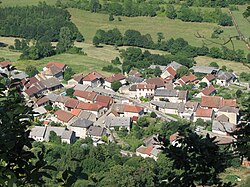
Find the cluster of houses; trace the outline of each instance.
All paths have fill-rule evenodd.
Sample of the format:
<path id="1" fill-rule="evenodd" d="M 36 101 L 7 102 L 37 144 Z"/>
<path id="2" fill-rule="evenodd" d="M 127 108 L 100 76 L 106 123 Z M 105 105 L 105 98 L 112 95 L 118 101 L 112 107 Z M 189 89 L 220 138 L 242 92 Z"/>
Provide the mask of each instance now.
<path id="1" fill-rule="evenodd" d="M 27 100 L 27 104 L 33 107 L 37 118 L 43 123 L 42 126 L 36 126 L 31 129 L 30 137 L 38 141 L 49 141 L 50 132 L 54 131 L 57 135 L 61 137 L 61 141 L 69 144 L 74 142 L 78 138 L 82 138 L 91 137 L 95 143 L 103 143 L 103 136 L 109 136 L 113 128 L 124 128 L 130 131 L 131 125 L 139 119 L 145 112 L 145 108 L 138 104 L 133 103 L 134 99 L 139 102 L 141 98 L 149 98 L 149 108 L 159 111 L 165 114 L 175 115 L 195 122 L 199 119 L 212 122 L 212 132 L 222 135 L 226 135 L 234 130 L 239 120 L 239 110 L 237 107 L 236 100 L 226 99 L 215 95 L 216 91 L 214 85 L 227 86 L 235 81 L 237 78 L 235 74 L 228 72 L 224 72 L 216 68 L 196 66 L 191 68 L 192 74 L 176 78 L 177 71 L 182 65 L 174 61 L 167 66 L 152 65 L 150 68 L 154 68 L 159 67 L 162 71 L 161 76 L 152 78 L 144 79 L 142 75 L 136 70 L 132 70 L 127 74 L 124 75 L 120 73 L 107 77 L 96 71 L 93 71 L 86 75 L 80 74 L 74 76 L 68 81 L 67 85 L 62 83 L 65 70 L 69 67 L 65 64 L 57 62 L 49 62 L 43 69 L 43 70 L 33 77 L 29 77 L 24 73 L 19 71 L 11 72 L 11 77 L 20 79 L 23 86 L 22 94 Z M 136 155 L 156 159 L 160 151 L 154 141 L 154 135 L 145 140 L 144 145 L 140 146 L 136 151 Z M 200 98 L 200 102 L 193 102 L 188 100 L 188 91 L 180 88 L 190 83 L 194 89 L 198 87 L 201 82 L 206 83 L 206 87 L 201 90 L 195 97 Z M 122 86 L 119 90 L 119 94 L 111 90 L 111 83 L 114 81 L 120 81 Z M 0 72 L 7 72 L 12 62 L 0 62 Z M 73 88 L 73 97 L 66 96 L 65 89 Z M 47 111 L 47 106 L 53 107 L 53 112 Z M 59 127 L 51 126 L 52 123 L 61 125 Z M 201 79 L 195 76 L 197 73 L 202 75 Z"/>

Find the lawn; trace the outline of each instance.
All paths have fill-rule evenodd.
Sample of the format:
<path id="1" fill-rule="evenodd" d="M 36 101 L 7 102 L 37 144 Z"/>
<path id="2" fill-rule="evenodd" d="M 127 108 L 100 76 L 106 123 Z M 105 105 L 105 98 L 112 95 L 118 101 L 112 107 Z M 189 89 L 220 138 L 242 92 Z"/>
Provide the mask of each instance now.
<path id="1" fill-rule="evenodd" d="M 200 57 L 196 57 L 195 60 L 196 61 L 198 66 L 207 66 L 212 62 L 216 62 L 221 68 L 224 64 L 227 68 L 228 69 L 232 69 L 236 74 L 240 74 L 242 72 L 249 72 L 250 70 L 250 69 L 245 66 L 242 63 L 231 61 L 219 59 L 216 59 L 208 57 L 202 56 L 198 56 Z"/>
<path id="2" fill-rule="evenodd" d="M 114 21 L 110 22 L 107 14 L 95 13 L 91 13 L 86 11 L 73 8 L 68 9 L 72 16 L 72 20 L 76 25 L 80 31 L 84 36 L 87 43 L 92 43 L 92 39 L 98 29 L 102 29 L 106 30 L 110 29 L 117 28 L 123 33 L 128 29 L 134 29 L 139 31 L 143 34 L 150 33 L 154 41 L 157 41 L 157 32 L 163 32 L 165 39 L 176 38 L 181 37 L 187 40 L 191 45 L 198 46 L 202 46 L 203 44 L 202 39 L 198 39 L 195 35 L 198 31 L 202 35 L 209 39 L 210 39 L 212 33 L 214 28 L 219 26 L 214 23 L 201 23 L 183 22 L 180 20 L 172 20 L 162 16 L 158 17 L 126 17 L 120 16 L 123 21 L 118 21 L 116 16 Z M 233 27 L 223 27 L 224 32 L 221 37 L 225 39 L 229 36 L 233 36 L 237 34 L 236 29 L 232 26 Z M 245 45 L 242 41 L 234 41 L 234 44 L 237 49 L 241 49 L 246 51 L 246 53 L 248 52 Z M 224 39 L 217 39 L 213 41 L 215 41 L 223 43 Z M 209 44 L 207 47 L 218 46 L 217 44 Z M 227 44 L 228 47 L 232 48 L 232 44 Z"/>

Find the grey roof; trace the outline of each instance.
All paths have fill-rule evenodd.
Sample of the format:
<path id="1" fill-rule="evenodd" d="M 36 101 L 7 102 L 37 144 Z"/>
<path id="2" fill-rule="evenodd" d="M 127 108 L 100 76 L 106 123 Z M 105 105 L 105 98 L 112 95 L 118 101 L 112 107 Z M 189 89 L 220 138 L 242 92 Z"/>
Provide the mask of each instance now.
<path id="1" fill-rule="evenodd" d="M 172 61 L 167 67 L 171 66 L 173 68 L 176 70 L 182 66 L 182 65 L 174 61 Z"/>
<path id="2" fill-rule="evenodd" d="M 61 127 L 47 126 L 46 130 L 45 137 L 44 136 L 45 141 L 49 141 L 50 132 L 53 131 L 58 135 L 56 136 L 62 136 L 63 132 L 64 134 L 65 128 L 66 127 Z"/>
<path id="3" fill-rule="evenodd" d="M 212 126 L 212 130 L 224 132 L 233 132 L 235 130 L 236 126 L 237 125 L 227 122 L 220 122 L 216 120 L 214 120 Z"/>
<path id="4" fill-rule="evenodd" d="M 153 105 L 157 106 L 161 108 L 168 109 L 175 109 L 179 111 L 177 112 L 184 112 L 185 108 L 185 104 L 183 103 L 176 103 L 161 101 L 151 101 L 150 103 Z"/>
<path id="5" fill-rule="evenodd" d="M 223 80 L 229 81 L 233 79 L 236 79 L 237 78 L 235 74 L 231 72 L 227 72 L 219 71 L 217 75 L 217 78 Z"/>
<path id="6" fill-rule="evenodd" d="M 92 126 L 88 129 L 87 133 L 88 135 L 95 136 L 101 136 L 105 135 L 106 131 L 104 128 L 96 126 Z"/>
<path id="7" fill-rule="evenodd" d="M 65 96 L 60 96 L 62 95 L 58 96 L 56 99 L 56 102 L 63 103 L 64 103 L 71 97 Z"/>
<path id="8" fill-rule="evenodd" d="M 61 139 L 69 139 L 74 135 L 72 134 L 76 133 L 70 130 L 65 130 L 61 136 Z"/>
<path id="9" fill-rule="evenodd" d="M 195 66 L 191 68 L 189 68 L 195 72 L 193 73 L 200 73 L 207 74 L 216 73 L 220 70 L 218 68 L 206 66 Z"/>
<path id="10" fill-rule="evenodd" d="M 46 96 L 51 102 L 55 102 L 59 96 L 55 94 L 51 93 Z"/>
<path id="11" fill-rule="evenodd" d="M 46 88 L 51 88 L 61 85 L 60 81 L 57 79 L 57 78 L 54 77 L 44 80 L 41 81 L 43 85 L 45 85 Z"/>
<path id="12" fill-rule="evenodd" d="M 87 91 L 93 91 L 99 93 L 99 94 L 104 95 L 112 96 L 116 94 L 117 93 L 112 90 L 105 89 L 100 87 L 95 87 L 93 88 L 88 88 Z"/>
<path id="13" fill-rule="evenodd" d="M 149 137 L 144 140 L 145 145 L 148 146 L 153 147 L 158 145 L 159 143 L 159 141 L 157 141 L 158 139 L 157 135 L 153 135 Z"/>
<path id="14" fill-rule="evenodd" d="M 128 76 L 127 79 L 128 82 L 133 83 L 139 83 L 143 82 L 144 78 L 136 76 Z"/>
<path id="15" fill-rule="evenodd" d="M 105 120 L 105 123 L 106 127 L 112 127 L 116 126 L 120 127 L 121 126 L 126 127 L 130 127 L 131 121 L 130 117 L 117 117 L 107 116 Z"/>
<path id="16" fill-rule="evenodd" d="M 12 79 L 20 79 L 21 80 L 28 77 L 28 75 L 24 72 L 20 72 L 17 74 L 12 75 Z"/>
<path id="17" fill-rule="evenodd" d="M 92 122 L 96 121 L 96 115 L 90 112 L 82 110 L 78 116 L 80 118 L 86 119 L 90 121 L 94 121 Z"/>
<path id="18" fill-rule="evenodd" d="M 227 106 L 225 106 L 219 109 L 219 111 L 223 112 L 234 113 L 238 113 L 239 111 L 239 109 L 233 107 Z"/>
<path id="19" fill-rule="evenodd" d="M 71 126 L 76 127 L 87 128 L 91 126 L 92 124 L 93 126 L 93 122 L 89 120 L 81 118 L 78 118 L 76 121 L 71 124 Z"/>
<path id="20" fill-rule="evenodd" d="M 32 110 L 37 113 L 39 113 L 36 115 L 41 115 L 46 113 L 47 111 L 43 106 L 39 106 L 41 107 L 38 107 Z"/>
<path id="21" fill-rule="evenodd" d="M 32 128 L 30 134 L 30 136 L 43 137 L 44 137 L 46 131 L 46 127 L 44 126 L 36 126 Z"/>
<path id="22" fill-rule="evenodd" d="M 156 89 L 155 92 L 155 96 L 166 97 L 177 97 L 178 95 L 177 90 L 173 90 L 163 89 Z"/>
<path id="23" fill-rule="evenodd" d="M 73 89 L 75 90 L 84 91 L 88 89 L 89 85 L 83 84 L 85 85 L 81 84 L 77 84 Z"/>
<path id="24" fill-rule="evenodd" d="M 136 91 L 137 85 L 135 84 L 133 85 L 131 85 L 129 89 L 129 91 Z"/>
<path id="25" fill-rule="evenodd" d="M 167 66 L 155 65 L 150 65 L 149 69 L 150 67 L 150 69 L 154 69 L 158 67 L 159 67 L 161 71 L 165 71 L 165 70 Z"/>

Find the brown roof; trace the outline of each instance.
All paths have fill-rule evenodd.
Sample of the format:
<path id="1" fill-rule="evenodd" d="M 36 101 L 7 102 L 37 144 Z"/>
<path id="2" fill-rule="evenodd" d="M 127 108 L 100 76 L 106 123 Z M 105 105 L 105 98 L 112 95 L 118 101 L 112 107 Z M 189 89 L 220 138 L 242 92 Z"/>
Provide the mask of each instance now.
<path id="1" fill-rule="evenodd" d="M 80 102 L 77 107 L 79 109 L 93 111 L 98 111 L 102 108 L 104 107 L 100 105 L 95 103 L 90 103 Z"/>
<path id="2" fill-rule="evenodd" d="M 236 107 L 237 106 L 236 99 L 225 99 L 223 105 L 224 106 Z"/>
<path id="3" fill-rule="evenodd" d="M 223 122 L 229 122 L 229 118 L 225 115 L 223 114 L 217 117 L 217 119 L 218 121 Z"/>
<path id="4" fill-rule="evenodd" d="M 50 101 L 49 100 L 47 97 L 44 97 L 40 98 L 39 101 L 38 99 L 36 103 L 38 104 L 36 105 L 41 105 Z"/>
<path id="5" fill-rule="evenodd" d="M 124 110 L 124 112 L 127 112 L 138 113 L 143 110 L 143 108 L 138 106 L 129 105 L 125 105 Z"/>
<path id="6" fill-rule="evenodd" d="M 64 105 L 69 108 L 76 108 L 77 104 L 78 106 L 79 101 L 78 100 L 73 98 L 69 98 L 69 100 L 68 98 Z"/>
<path id="7" fill-rule="evenodd" d="M 33 86 L 24 91 L 28 96 L 33 96 L 33 95 L 38 93 L 39 91 L 39 89 L 35 86 Z"/>
<path id="8" fill-rule="evenodd" d="M 215 76 L 211 74 L 207 74 L 207 76 L 205 78 L 209 81 L 211 81 L 215 79 Z"/>
<path id="9" fill-rule="evenodd" d="M 128 74 L 128 75 L 141 77 L 142 76 L 141 73 L 140 73 L 136 70 L 131 70 Z"/>
<path id="10" fill-rule="evenodd" d="M 147 85 L 148 84 L 152 84 L 156 85 L 157 88 L 162 87 L 166 86 L 165 85 L 165 83 L 164 79 L 163 79 L 159 77 L 154 77 L 156 78 L 151 78 L 146 80 Z"/>
<path id="11" fill-rule="evenodd" d="M 213 111 L 213 109 L 210 109 L 198 108 L 196 112 L 196 117 L 212 117 Z"/>
<path id="12" fill-rule="evenodd" d="M 137 84 L 137 89 L 148 89 L 146 90 L 151 89 L 155 89 L 156 85 L 154 84 L 152 84 L 140 83 L 141 84 Z"/>
<path id="13" fill-rule="evenodd" d="M 99 78 L 95 75 L 91 73 L 90 73 L 84 77 L 83 80 L 84 81 L 92 81 L 97 79 Z"/>
<path id="14" fill-rule="evenodd" d="M 216 90 L 213 85 L 211 85 L 207 87 L 202 90 L 202 93 L 205 95 L 209 95 L 215 91 L 216 91 Z"/>
<path id="15" fill-rule="evenodd" d="M 221 108 L 223 105 L 223 98 L 219 96 L 202 96 L 201 99 L 201 104 L 200 102 L 201 107 L 217 108 Z"/>
<path id="16" fill-rule="evenodd" d="M 12 62 L 6 61 L 2 61 L 4 62 L 0 62 L 0 67 L 4 68 L 8 66 L 8 65 L 12 65 Z"/>
<path id="17" fill-rule="evenodd" d="M 75 115 L 73 116 L 77 116 L 81 113 L 81 109 L 73 109 L 71 112 L 71 114 Z"/>
<path id="18" fill-rule="evenodd" d="M 44 70 L 44 75 L 54 76 L 55 75 L 63 71 L 61 70 L 63 69 L 56 67 L 58 66 L 53 65 L 51 66 L 45 71 Z"/>
<path id="19" fill-rule="evenodd" d="M 77 75 L 73 76 L 73 79 L 78 82 L 78 83 L 82 81 L 83 77 L 82 75 Z"/>
<path id="20" fill-rule="evenodd" d="M 113 99 L 109 96 L 98 95 L 95 100 L 97 102 L 107 103 L 110 104 L 112 100 Z"/>
<path id="21" fill-rule="evenodd" d="M 69 122 L 74 116 L 74 115 L 68 112 L 61 110 L 57 110 L 55 113 L 55 114 L 59 120 L 65 122 Z"/>
<path id="22" fill-rule="evenodd" d="M 64 103 L 71 97 L 65 96 L 58 96 L 56 100 L 56 102 Z"/>
<path id="23" fill-rule="evenodd" d="M 46 66 L 48 68 L 52 67 L 50 66 L 55 66 L 60 69 L 62 70 L 67 66 L 63 63 L 57 62 L 48 62 Z"/>
<path id="24" fill-rule="evenodd" d="M 125 76 L 121 73 L 117 74 L 115 74 L 105 79 L 107 82 L 111 82 L 112 83 L 114 81 L 119 81 L 125 79 Z"/>
<path id="25" fill-rule="evenodd" d="M 184 76 L 179 79 L 182 80 L 182 84 L 181 82 L 182 85 L 189 82 L 193 82 L 198 79 L 197 78 L 195 75 L 191 74 L 190 75 Z"/>
<path id="26" fill-rule="evenodd" d="M 84 91 L 76 90 L 73 95 L 79 97 L 83 98 L 87 100 L 93 101 L 96 97 L 97 95 L 98 94 L 94 92 Z"/>
<path id="27" fill-rule="evenodd" d="M 166 68 L 166 71 L 171 75 L 174 77 L 176 76 L 176 72 L 174 68 L 171 66 L 170 66 Z"/>
<path id="28" fill-rule="evenodd" d="M 194 109 L 195 112 L 197 108 L 199 104 L 200 103 L 196 102 L 189 101 L 185 103 L 185 108 L 190 108 Z"/>

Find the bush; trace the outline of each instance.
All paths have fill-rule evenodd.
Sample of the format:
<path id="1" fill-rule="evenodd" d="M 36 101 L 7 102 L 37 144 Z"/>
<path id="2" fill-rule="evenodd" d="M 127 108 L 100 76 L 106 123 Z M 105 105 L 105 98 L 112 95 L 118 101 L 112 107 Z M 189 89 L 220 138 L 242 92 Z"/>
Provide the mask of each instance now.
<path id="1" fill-rule="evenodd" d="M 115 82 L 114 80 L 111 84 L 111 87 L 116 93 L 122 85 L 120 81 L 115 80 Z"/>
<path id="2" fill-rule="evenodd" d="M 150 117 L 154 118 L 158 117 L 157 116 L 155 112 L 151 112 Z"/>

